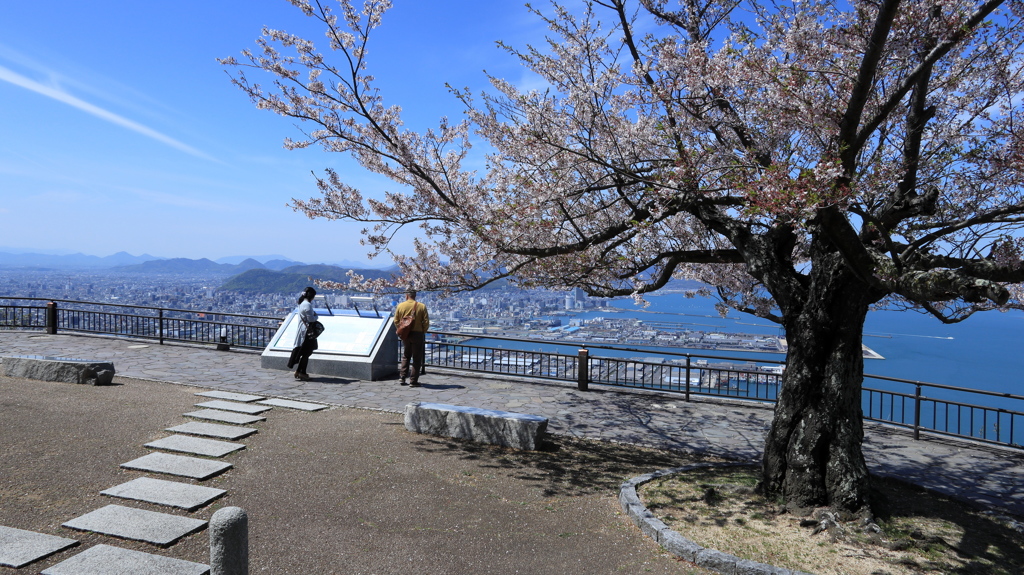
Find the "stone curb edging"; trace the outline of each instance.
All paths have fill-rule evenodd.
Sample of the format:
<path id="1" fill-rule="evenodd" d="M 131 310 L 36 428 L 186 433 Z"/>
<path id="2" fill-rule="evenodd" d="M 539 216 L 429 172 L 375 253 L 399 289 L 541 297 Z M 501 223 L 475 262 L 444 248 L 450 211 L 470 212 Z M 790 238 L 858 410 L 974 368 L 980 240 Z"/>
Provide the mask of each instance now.
<path id="1" fill-rule="evenodd" d="M 637 492 L 638 487 L 655 479 L 677 473 L 710 467 L 723 467 L 744 466 L 749 464 L 736 463 L 722 464 L 704 463 L 657 471 L 631 479 L 623 483 L 620 488 L 619 501 L 625 513 L 629 516 L 645 535 L 651 538 L 672 554 L 701 567 L 713 570 L 726 575 L 812 575 L 807 573 L 742 559 L 732 555 L 703 547 L 674 531 L 650 512 L 639 499 Z"/>

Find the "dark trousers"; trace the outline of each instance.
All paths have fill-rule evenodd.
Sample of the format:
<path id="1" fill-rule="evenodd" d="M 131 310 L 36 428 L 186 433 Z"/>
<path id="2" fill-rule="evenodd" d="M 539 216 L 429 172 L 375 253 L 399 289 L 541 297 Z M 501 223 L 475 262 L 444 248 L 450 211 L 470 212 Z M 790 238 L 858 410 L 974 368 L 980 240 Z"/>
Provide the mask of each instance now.
<path id="1" fill-rule="evenodd" d="M 403 353 L 399 371 L 400 379 L 404 380 L 408 379 L 411 384 L 417 384 L 419 375 L 422 372 L 425 361 L 425 332 L 412 331 L 403 343 Z"/>
<path id="2" fill-rule="evenodd" d="M 300 349 L 299 358 L 296 369 L 296 373 L 306 374 L 308 362 L 312 353 L 318 348 L 317 340 L 314 338 L 306 338 Z"/>

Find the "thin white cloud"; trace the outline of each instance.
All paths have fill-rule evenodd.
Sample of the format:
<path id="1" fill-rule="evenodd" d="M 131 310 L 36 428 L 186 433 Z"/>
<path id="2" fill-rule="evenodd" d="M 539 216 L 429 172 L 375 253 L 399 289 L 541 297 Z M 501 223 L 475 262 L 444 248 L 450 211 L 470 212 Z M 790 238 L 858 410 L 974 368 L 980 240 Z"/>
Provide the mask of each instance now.
<path id="1" fill-rule="evenodd" d="M 0 81 L 4 81 L 58 101 L 71 106 L 109 122 L 128 129 L 197 157 L 213 161 L 219 161 L 214 158 L 190 146 L 150 128 L 84 101 L 59 89 L 47 86 L 0 65 Z"/>
<path id="2" fill-rule="evenodd" d="M 137 188 L 120 187 L 120 189 L 152 203 L 183 208 L 200 210 L 208 213 L 215 212 L 236 212 L 240 209 L 237 203 L 219 203 L 182 195 Z"/>

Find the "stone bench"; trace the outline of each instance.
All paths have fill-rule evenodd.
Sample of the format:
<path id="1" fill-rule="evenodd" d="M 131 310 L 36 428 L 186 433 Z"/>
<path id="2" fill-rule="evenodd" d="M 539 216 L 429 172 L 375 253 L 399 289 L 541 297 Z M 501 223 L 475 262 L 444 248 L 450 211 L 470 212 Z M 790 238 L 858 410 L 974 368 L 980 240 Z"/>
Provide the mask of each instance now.
<path id="1" fill-rule="evenodd" d="M 405 427 L 413 432 L 459 438 L 527 450 L 535 450 L 541 436 L 546 430 L 548 419 L 540 416 L 501 411 L 434 403 L 415 402 L 407 405 L 405 412 Z"/>
<path id="2" fill-rule="evenodd" d="M 111 383 L 115 372 L 114 363 L 105 361 L 26 355 L 3 356 L 0 365 L 0 373 L 6 376 L 47 381 L 62 382 L 91 385 L 107 385 Z"/>

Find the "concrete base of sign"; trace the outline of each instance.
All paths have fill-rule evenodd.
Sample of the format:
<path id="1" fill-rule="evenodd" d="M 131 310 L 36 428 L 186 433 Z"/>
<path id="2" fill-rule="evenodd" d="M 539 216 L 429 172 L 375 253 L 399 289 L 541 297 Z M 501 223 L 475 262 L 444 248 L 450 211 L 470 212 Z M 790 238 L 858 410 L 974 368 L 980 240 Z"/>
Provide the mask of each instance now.
<path id="1" fill-rule="evenodd" d="M 387 360 L 380 358 L 374 360 L 370 358 L 323 355 L 319 355 L 314 352 L 309 361 L 307 368 L 307 372 L 312 375 L 319 375 L 366 381 L 378 381 L 394 377 L 398 374 L 397 352 L 389 356 Z M 261 356 L 260 367 L 264 369 L 291 370 L 287 365 L 290 354 L 282 352 L 268 351 Z"/>

